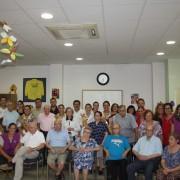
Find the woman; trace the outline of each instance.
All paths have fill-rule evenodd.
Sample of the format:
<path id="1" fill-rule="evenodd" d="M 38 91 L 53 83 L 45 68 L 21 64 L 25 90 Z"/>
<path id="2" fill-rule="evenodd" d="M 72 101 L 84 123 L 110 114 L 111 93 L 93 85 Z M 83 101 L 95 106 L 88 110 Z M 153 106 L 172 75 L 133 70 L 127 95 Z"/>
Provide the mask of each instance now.
<path id="1" fill-rule="evenodd" d="M 95 141 L 96 141 L 98 145 L 102 145 L 104 138 L 108 133 L 108 127 L 106 123 L 102 120 L 102 113 L 100 111 L 96 111 L 94 115 L 95 121 L 90 123 L 91 124 L 88 124 L 91 129 L 92 129 L 91 138 L 95 139 Z M 97 154 L 97 158 L 99 165 L 99 175 L 102 175 L 103 173 L 103 150 L 100 150 Z"/>
<path id="2" fill-rule="evenodd" d="M 17 111 L 21 117 L 22 114 L 23 116 L 24 110 L 24 102 L 21 100 L 20 99 L 17 103 Z"/>
<path id="3" fill-rule="evenodd" d="M 146 135 L 146 128 L 149 127 L 153 127 L 153 134 L 158 137 L 162 140 L 162 129 L 159 123 L 159 122 L 153 120 L 153 112 L 149 110 L 146 110 L 144 114 L 144 119 L 145 119 L 140 125 L 138 130 L 139 132 L 139 137 L 141 137 L 145 135 Z"/>
<path id="4" fill-rule="evenodd" d="M 79 180 L 79 171 L 82 170 L 83 176 L 83 180 L 87 180 L 88 178 L 88 171 L 92 169 L 94 155 L 94 151 L 98 151 L 100 150 L 100 146 L 98 146 L 95 140 L 90 138 L 91 130 L 91 128 L 89 127 L 85 127 L 82 135 L 81 138 L 77 138 L 73 144 L 71 145 L 69 149 L 73 151 L 74 168 L 75 180 Z"/>
<path id="5" fill-rule="evenodd" d="M 110 135 L 106 136 L 106 137 L 103 144 L 105 152 L 106 152 L 106 157 L 107 175 L 107 179 L 110 180 L 117 180 L 118 178 L 122 180 L 126 180 L 126 159 L 127 155 L 130 150 L 130 146 L 126 137 L 120 135 L 120 125 L 118 124 L 113 124 L 112 129 L 112 135 Z"/>
<path id="6" fill-rule="evenodd" d="M 67 107 L 65 112 L 66 114 L 66 118 L 64 122 L 62 124 L 64 130 L 65 128 L 68 132 L 69 136 L 72 142 L 73 141 L 74 141 L 79 134 L 81 130 L 80 121 L 77 120 L 73 118 L 73 114 L 74 112 L 72 108 L 71 107 Z"/>
<path id="7" fill-rule="evenodd" d="M 128 113 L 134 116 L 135 118 L 136 114 L 136 110 L 134 106 L 133 105 L 129 105 L 127 108 L 127 113 Z"/>
<path id="8" fill-rule="evenodd" d="M 102 120 L 103 120 L 107 123 L 109 123 L 109 119 L 111 115 L 110 106 L 110 102 L 108 101 L 104 101 L 103 104 L 103 109 L 102 116 Z"/>
<path id="9" fill-rule="evenodd" d="M 61 105 L 58 105 L 58 112 L 59 112 L 56 116 L 56 118 L 61 119 L 62 122 L 64 122 L 66 117 L 65 110 L 65 106 L 63 104 L 59 104 Z"/>
<path id="10" fill-rule="evenodd" d="M 169 136 L 169 145 L 165 147 L 162 157 L 161 163 L 162 169 L 159 170 L 157 174 L 157 180 L 179 180 L 180 178 L 180 145 L 178 144 L 179 138 L 177 135 L 174 134 Z"/>
<path id="11" fill-rule="evenodd" d="M 92 110 L 92 105 L 88 103 L 85 105 L 85 114 L 82 115 L 82 123 L 83 127 L 86 126 L 88 126 L 86 125 L 94 121 L 94 114 Z"/>
<path id="12" fill-rule="evenodd" d="M 177 106 L 172 120 L 172 132 L 179 135 L 180 137 L 180 104 L 178 105 Z"/>
<path id="13" fill-rule="evenodd" d="M 159 122 L 162 127 L 162 122 L 164 115 L 164 104 L 160 102 L 161 103 L 158 103 L 155 109 L 155 111 L 154 120 Z"/>
<path id="14" fill-rule="evenodd" d="M 109 117 L 112 117 L 118 113 L 118 111 L 119 105 L 117 103 L 113 103 L 111 107 L 111 116 Z"/>
<path id="15" fill-rule="evenodd" d="M 145 118 L 144 120 L 144 113 L 145 111 L 143 107 L 139 107 L 136 114 L 136 122 L 138 126 L 138 128 L 143 121 L 144 123 Z"/>
<path id="16" fill-rule="evenodd" d="M 163 144 L 164 146 L 168 145 L 168 140 L 172 130 L 172 126 L 173 112 L 173 107 L 171 103 L 166 103 L 165 105 L 164 103 L 165 114 L 162 121 L 163 138 Z"/>
<path id="17" fill-rule="evenodd" d="M 6 164 L 10 163 L 16 152 L 20 146 L 20 135 L 17 131 L 17 127 L 15 123 L 10 123 L 8 127 L 8 131 L 7 132 L 2 134 L 0 137 L 0 164 Z"/>

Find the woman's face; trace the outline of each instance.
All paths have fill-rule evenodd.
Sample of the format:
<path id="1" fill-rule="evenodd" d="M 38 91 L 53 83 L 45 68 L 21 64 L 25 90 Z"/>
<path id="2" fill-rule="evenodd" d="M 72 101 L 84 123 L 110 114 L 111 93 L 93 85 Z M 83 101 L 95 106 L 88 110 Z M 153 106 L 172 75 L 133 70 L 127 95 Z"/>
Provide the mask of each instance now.
<path id="1" fill-rule="evenodd" d="M 25 105 L 21 102 L 18 102 L 17 105 L 18 108 L 23 108 L 24 106 Z"/>
<path id="2" fill-rule="evenodd" d="M 157 110 L 158 114 L 164 114 L 164 109 L 163 105 L 159 105 Z"/>
<path id="3" fill-rule="evenodd" d="M 180 107 L 178 107 L 177 112 L 179 115 L 180 113 Z"/>
<path id="4" fill-rule="evenodd" d="M 101 119 L 101 115 L 98 113 L 96 113 L 94 117 L 95 119 L 95 121 L 100 121 Z"/>
<path id="5" fill-rule="evenodd" d="M 31 109 L 29 107 L 25 107 L 24 110 L 24 114 L 28 116 L 31 114 Z"/>
<path id="6" fill-rule="evenodd" d="M 143 108 L 139 108 L 138 111 L 139 115 L 142 116 L 144 115 L 144 109 Z"/>
<path id="7" fill-rule="evenodd" d="M 93 108 L 89 105 L 88 104 L 85 108 L 85 111 L 88 113 L 90 113 L 92 109 Z"/>
<path id="8" fill-rule="evenodd" d="M 171 107 L 168 105 L 166 105 L 165 108 L 165 113 L 166 115 L 170 115 L 172 112 Z"/>
<path id="9" fill-rule="evenodd" d="M 104 103 L 103 106 L 104 111 L 109 111 L 109 104 L 108 103 Z"/>
<path id="10" fill-rule="evenodd" d="M 118 112 L 118 106 L 115 104 L 112 109 L 113 112 Z"/>
<path id="11" fill-rule="evenodd" d="M 169 145 L 172 146 L 176 145 L 177 143 L 177 141 L 174 136 L 170 136 L 169 139 Z"/>
<path id="12" fill-rule="evenodd" d="M 66 112 L 67 117 L 72 117 L 73 115 L 73 113 L 71 109 L 68 109 Z"/>
<path id="13" fill-rule="evenodd" d="M 64 107 L 65 106 L 58 106 L 59 113 L 64 113 L 64 109 L 65 111 Z"/>
<path id="14" fill-rule="evenodd" d="M 128 111 L 129 114 L 134 114 L 134 109 L 133 108 L 129 108 Z"/>
<path id="15" fill-rule="evenodd" d="M 11 125 L 8 130 L 9 133 L 11 134 L 15 134 L 16 130 L 17 129 L 15 125 Z"/>
<path id="16" fill-rule="evenodd" d="M 83 136 L 88 139 L 90 138 L 91 132 L 89 129 L 84 129 L 83 132 Z"/>
<path id="17" fill-rule="evenodd" d="M 153 118 L 152 113 L 148 112 L 145 117 L 145 120 L 148 121 L 153 121 Z"/>

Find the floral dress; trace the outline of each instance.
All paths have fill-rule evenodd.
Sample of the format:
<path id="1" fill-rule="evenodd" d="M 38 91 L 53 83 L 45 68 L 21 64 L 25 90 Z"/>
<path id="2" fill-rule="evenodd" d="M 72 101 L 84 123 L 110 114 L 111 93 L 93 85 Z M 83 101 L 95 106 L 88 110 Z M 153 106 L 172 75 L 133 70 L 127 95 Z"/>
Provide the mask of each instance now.
<path id="1" fill-rule="evenodd" d="M 91 169 L 93 164 L 94 158 L 94 152 L 83 152 L 75 151 L 73 154 L 74 163 L 74 167 L 77 169 Z M 76 139 L 74 143 L 73 143 L 76 148 L 94 148 L 98 146 L 98 145 L 94 139 L 89 139 L 89 141 L 85 142 L 81 142 L 80 138 Z"/>

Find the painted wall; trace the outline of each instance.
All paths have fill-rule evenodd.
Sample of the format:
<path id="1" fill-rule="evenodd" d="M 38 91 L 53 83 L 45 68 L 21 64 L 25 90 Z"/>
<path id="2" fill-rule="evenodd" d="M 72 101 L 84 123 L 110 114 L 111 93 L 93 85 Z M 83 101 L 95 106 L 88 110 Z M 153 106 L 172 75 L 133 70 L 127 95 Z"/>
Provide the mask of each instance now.
<path id="1" fill-rule="evenodd" d="M 169 59 L 168 62 L 168 76 L 169 92 L 169 101 L 173 100 L 176 104 L 180 104 L 180 59 Z"/>
<path id="2" fill-rule="evenodd" d="M 60 88 L 60 98 L 57 103 L 63 103 L 67 106 L 71 106 L 74 99 L 82 99 L 82 89 L 105 89 L 112 90 L 116 89 L 123 90 L 123 101 L 126 105 L 130 104 L 130 98 L 131 94 L 135 93 L 139 93 L 141 97 L 145 99 L 147 108 L 152 108 L 156 102 L 163 101 L 165 98 L 165 79 L 164 75 L 165 71 L 163 63 L 155 63 L 151 64 L 136 64 L 102 65 L 67 65 L 55 64 L 44 66 L 27 66 L 11 67 L 0 69 L 0 93 L 9 93 L 9 88 L 13 83 L 17 85 L 18 89 L 18 99 L 23 99 L 23 78 L 38 77 L 43 77 L 47 78 L 47 101 L 49 102 L 51 96 L 51 92 L 52 88 Z M 110 83 L 106 86 L 100 86 L 96 81 L 97 74 L 101 72 L 107 72 L 110 77 Z"/>

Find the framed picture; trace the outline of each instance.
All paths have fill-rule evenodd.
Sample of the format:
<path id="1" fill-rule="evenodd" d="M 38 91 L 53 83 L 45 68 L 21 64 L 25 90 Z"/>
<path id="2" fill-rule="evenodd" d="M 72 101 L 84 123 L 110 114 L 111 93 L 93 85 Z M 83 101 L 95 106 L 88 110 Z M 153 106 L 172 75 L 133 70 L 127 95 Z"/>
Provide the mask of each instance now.
<path id="1" fill-rule="evenodd" d="M 131 102 L 132 106 L 133 104 L 137 104 L 137 100 L 139 99 L 139 94 L 137 93 L 133 93 L 135 94 L 131 94 Z"/>
<path id="2" fill-rule="evenodd" d="M 53 88 L 52 91 L 52 97 L 57 98 L 55 99 L 59 99 L 59 89 L 57 88 Z"/>
<path id="3" fill-rule="evenodd" d="M 43 101 L 41 102 L 46 102 L 46 78 L 23 78 L 23 101 L 26 102 L 33 102 L 38 98 L 39 98 Z"/>

